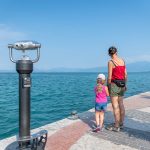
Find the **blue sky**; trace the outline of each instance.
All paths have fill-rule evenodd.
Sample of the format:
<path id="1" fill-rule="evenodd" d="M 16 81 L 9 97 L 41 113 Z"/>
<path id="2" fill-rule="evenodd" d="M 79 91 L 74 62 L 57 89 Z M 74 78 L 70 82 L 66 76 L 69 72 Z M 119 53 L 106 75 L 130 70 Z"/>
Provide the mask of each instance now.
<path id="1" fill-rule="evenodd" d="M 4 70 L 15 69 L 15 64 L 11 63 L 9 59 L 9 55 L 7 45 L 9 43 L 13 43 L 19 40 L 23 40 L 30 39 L 38 41 L 42 44 L 41 51 L 41 57 L 39 62 L 35 64 L 35 67 L 41 70 L 46 70 L 58 67 L 75 68 L 86 68 L 106 66 L 109 58 L 107 54 L 107 48 L 114 44 L 118 49 L 119 55 L 125 59 L 127 63 L 130 63 L 140 61 L 150 61 L 150 1 L 148 0 L 21 0 L 1 0 L 0 17 L 0 70 Z"/>

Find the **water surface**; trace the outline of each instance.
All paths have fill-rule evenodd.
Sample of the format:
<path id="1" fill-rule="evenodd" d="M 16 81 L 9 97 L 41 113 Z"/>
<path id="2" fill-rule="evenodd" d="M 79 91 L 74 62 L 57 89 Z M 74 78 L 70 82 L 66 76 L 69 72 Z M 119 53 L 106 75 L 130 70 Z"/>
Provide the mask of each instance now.
<path id="1" fill-rule="evenodd" d="M 31 127 L 32 129 L 64 118 L 70 115 L 71 110 L 77 110 L 78 112 L 82 112 L 94 107 L 94 88 L 96 81 L 97 73 L 33 73 L 32 76 L 31 100 Z M 18 77 L 17 73 L 0 73 L 0 132 L 0 139 L 2 139 L 14 135 L 18 133 Z M 128 73 L 128 90 L 124 96 L 127 97 L 143 92 L 150 91 L 150 79 L 149 81 L 150 72 L 143 72 L 139 73 Z"/>

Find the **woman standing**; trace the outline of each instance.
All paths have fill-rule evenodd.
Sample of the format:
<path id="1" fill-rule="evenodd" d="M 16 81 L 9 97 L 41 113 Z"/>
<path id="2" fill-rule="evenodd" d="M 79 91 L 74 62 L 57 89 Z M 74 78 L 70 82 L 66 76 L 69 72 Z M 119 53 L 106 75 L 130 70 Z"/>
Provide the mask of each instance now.
<path id="1" fill-rule="evenodd" d="M 118 58 L 117 52 L 117 48 L 115 47 L 111 47 L 108 49 L 108 53 L 111 58 L 111 59 L 108 63 L 108 85 L 110 94 L 111 102 L 112 104 L 115 121 L 115 123 L 113 124 L 108 126 L 107 129 L 113 131 L 120 131 L 120 129 L 123 129 L 123 125 L 125 113 L 125 107 L 124 109 L 123 99 L 124 93 L 126 90 L 126 86 L 125 84 L 127 80 L 127 73 L 125 63 L 123 59 L 119 57 Z"/>

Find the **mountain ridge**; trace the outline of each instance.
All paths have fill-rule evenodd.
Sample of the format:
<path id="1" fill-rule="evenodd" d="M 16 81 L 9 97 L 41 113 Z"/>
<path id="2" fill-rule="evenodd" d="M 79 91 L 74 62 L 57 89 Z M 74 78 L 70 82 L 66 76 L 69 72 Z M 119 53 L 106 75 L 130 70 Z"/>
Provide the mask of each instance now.
<path id="1" fill-rule="evenodd" d="M 50 72 L 101 72 L 99 71 L 103 72 L 107 72 L 107 66 L 103 66 L 101 67 L 82 68 L 67 68 L 63 67 L 53 68 L 47 71 Z M 144 61 L 140 61 L 142 62 L 136 62 L 128 64 L 126 64 L 127 71 L 130 72 L 149 72 L 150 70 L 150 62 Z"/>
<path id="2" fill-rule="evenodd" d="M 74 68 L 58 67 L 54 68 L 45 70 L 34 67 L 33 73 L 34 72 L 107 72 L 108 68 L 107 70 L 107 66 L 98 66 L 98 67 L 82 68 Z M 127 72 L 150 72 L 150 62 L 146 61 L 139 61 L 141 62 L 136 62 L 128 64 L 126 64 L 127 70 Z M 16 71 L 15 69 L 12 69 L 8 70 L 0 70 L 0 73 L 8 73 L 10 72 L 15 73 Z"/>

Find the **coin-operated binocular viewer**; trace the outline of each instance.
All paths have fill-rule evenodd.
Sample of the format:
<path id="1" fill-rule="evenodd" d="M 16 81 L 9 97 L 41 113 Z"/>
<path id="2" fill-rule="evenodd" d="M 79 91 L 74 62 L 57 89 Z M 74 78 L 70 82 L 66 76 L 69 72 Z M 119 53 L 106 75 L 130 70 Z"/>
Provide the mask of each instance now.
<path id="1" fill-rule="evenodd" d="M 9 44 L 8 47 L 9 48 L 10 60 L 14 63 L 16 63 L 16 70 L 19 74 L 19 135 L 17 141 L 18 139 L 18 145 L 16 148 L 16 149 L 23 150 L 44 150 L 47 139 L 47 131 L 45 130 L 43 130 L 33 135 L 30 134 L 30 95 L 31 79 L 30 74 L 32 73 L 33 69 L 33 63 L 37 62 L 39 60 L 40 56 L 40 52 L 41 44 L 37 43 L 39 42 L 31 41 L 20 41 L 13 44 Z M 26 51 L 30 51 L 28 50 L 36 50 L 37 54 L 37 56 L 36 58 L 32 60 L 27 56 L 25 54 Z M 13 49 L 17 50 L 21 50 L 23 53 L 22 58 L 15 60 L 13 56 Z"/>

